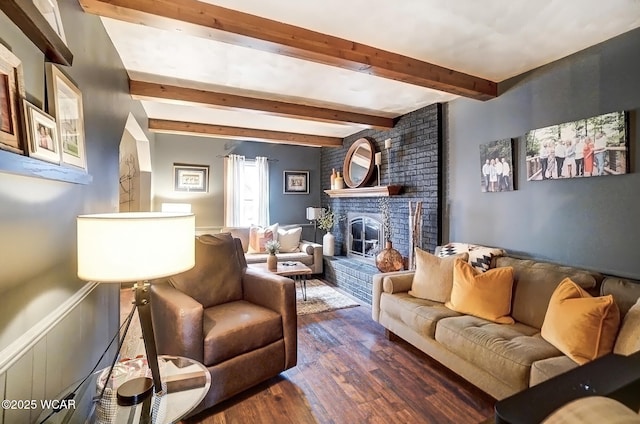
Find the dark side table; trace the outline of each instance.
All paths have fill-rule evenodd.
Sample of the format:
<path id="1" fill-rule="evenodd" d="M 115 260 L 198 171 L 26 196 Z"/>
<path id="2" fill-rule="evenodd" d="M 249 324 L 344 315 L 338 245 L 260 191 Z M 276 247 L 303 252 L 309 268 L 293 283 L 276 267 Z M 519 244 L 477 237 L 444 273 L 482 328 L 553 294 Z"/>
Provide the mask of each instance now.
<path id="1" fill-rule="evenodd" d="M 603 396 L 615 399 L 636 411 L 640 407 L 640 353 L 628 356 L 610 354 L 588 363 L 495 403 L 495 424 L 538 424 L 560 407 L 574 400 L 589 396 Z"/>

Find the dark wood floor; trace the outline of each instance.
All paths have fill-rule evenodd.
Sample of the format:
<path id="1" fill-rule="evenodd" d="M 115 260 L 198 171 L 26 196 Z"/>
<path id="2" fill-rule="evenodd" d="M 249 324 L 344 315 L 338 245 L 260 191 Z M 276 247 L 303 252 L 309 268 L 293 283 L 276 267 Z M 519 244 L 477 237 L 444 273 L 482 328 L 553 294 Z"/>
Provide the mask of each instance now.
<path id="1" fill-rule="evenodd" d="M 391 342 L 385 338 L 383 328 L 371 319 L 369 307 L 359 307 L 299 317 L 298 366 L 242 395 L 208 410 L 189 420 L 188 424 L 304 423 L 385 423 L 477 423 L 492 417 L 495 400 L 403 341 Z"/>

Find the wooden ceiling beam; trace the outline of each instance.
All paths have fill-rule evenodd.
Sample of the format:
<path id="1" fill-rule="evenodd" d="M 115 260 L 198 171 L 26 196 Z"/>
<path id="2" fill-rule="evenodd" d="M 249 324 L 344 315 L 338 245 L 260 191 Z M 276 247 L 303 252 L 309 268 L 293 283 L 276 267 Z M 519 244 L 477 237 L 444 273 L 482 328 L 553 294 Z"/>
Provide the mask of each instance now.
<path id="1" fill-rule="evenodd" d="M 497 97 L 497 84 L 492 81 L 377 48 L 325 34 L 245 13 L 194 0 L 79 0 L 85 12 L 143 25 L 182 32 L 194 35 L 301 59 L 308 60 L 450 93 L 480 100 L 487 100 Z"/>
<path id="2" fill-rule="evenodd" d="M 236 127 L 186 122 L 156 119 L 148 119 L 148 126 L 150 131 L 163 133 L 204 136 L 233 139 L 247 140 L 294 145 L 317 147 L 343 147 L 343 142 L 342 138 L 305 134 L 300 134 L 287 132 L 267 130 Z"/>
<path id="3" fill-rule="evenodd" d="M 129 84 L 131 96 L 135 99 L 143 100 L 164 101 L 170 103 L 193 105 L 214 106 L 237 109 L 261 111 L 272 115 L 335 123 L 352 123 L 369 125 L 383 129 L 393 128 L 394 120 L 389 118 L 304 105 L 256 98 L 190 88 L 131 80 Z"/>

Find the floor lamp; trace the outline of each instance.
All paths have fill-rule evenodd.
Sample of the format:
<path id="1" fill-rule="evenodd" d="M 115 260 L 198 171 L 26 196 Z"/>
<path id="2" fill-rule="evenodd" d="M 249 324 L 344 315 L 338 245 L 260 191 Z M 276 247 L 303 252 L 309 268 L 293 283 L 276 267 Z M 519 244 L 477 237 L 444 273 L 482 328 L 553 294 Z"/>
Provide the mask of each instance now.
<path id="1" fill-rule="evenodd" d="M 317 221 L 320 216 L 321 212 L 321 208 L 313 207 L 307 207 L 306 212 L 306 216 L 307 220 L 312 221 L 314 224 L 314 243 L 316 242 L 317 222 Z"/>
<path id="2" fill-rule="evenodd" d="M 135 302 L 140 321 L 148 364 L 152 374 L 152 379 L 144 377 L 130 380 L 121 385 L 117 391 L 118 403 L 125 405 L 134 405 L 146 399 L 153 391 L 159 396 L 163 395 L 150 308 L 150 280 L 176 274 L 192 268 L 195 263 L 195 218 L 193 214 L 179 213 L 133 213 L 81 215 L 77 217 L 78 261 L 78 277 L 84 280 L 105 283 L 113 283 L 134 282 Z"/>

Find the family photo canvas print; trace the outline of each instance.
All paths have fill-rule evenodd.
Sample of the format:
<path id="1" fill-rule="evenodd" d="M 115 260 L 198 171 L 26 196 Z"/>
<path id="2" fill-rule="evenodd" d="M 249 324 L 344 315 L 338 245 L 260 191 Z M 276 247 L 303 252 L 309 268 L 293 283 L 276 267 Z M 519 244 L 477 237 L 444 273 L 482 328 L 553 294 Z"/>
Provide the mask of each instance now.
<path id="1" fill-rule="evenodd" d="M 626 112 L 620 111 L 597 116 L 572 122 L 555 125 L 530 131 L 526 135 L 526 148 L 527 180 L 541 180 L 575 178 L 626 174 L 628 170 L 628 121 Z"/>
<path id="2" fill-rule="evenodd" d="M 480 160 L 481 188 L 482 192 L 495 192 L 510 191 L 514 190 L 513 179 L 513 152 L 511 139 L 504 139 L 480 145 Z"/>

